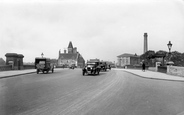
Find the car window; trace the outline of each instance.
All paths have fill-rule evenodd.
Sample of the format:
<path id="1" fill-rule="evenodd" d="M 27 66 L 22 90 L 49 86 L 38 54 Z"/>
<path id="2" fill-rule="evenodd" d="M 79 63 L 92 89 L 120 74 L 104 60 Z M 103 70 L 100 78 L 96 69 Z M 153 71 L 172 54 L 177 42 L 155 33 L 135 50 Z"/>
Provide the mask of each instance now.
<path id="1" fill-rule="evenodd" d="M 39 64 L 45 64 L 45 61 L 40 61 Z"/>

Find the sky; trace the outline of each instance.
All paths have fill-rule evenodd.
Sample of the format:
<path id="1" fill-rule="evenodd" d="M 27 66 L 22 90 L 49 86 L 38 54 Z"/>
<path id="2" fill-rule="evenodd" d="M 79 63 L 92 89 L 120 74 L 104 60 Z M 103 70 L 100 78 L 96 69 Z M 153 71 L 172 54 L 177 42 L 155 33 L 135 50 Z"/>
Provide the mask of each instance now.
<path id="1" fill-rule="evenodd" d="M 148 33 L 148 50 L 152 50 L 156 51 L 161 50 L 168 51 L 167 44 L 170 40 L 173 45 L 171 50 L 174 51 L 184 52 L 184 0 L 92 0 L 94 1 L 86 0 L 0 0 L 0 58 L 6 59 L 5 54 L 8 53 L 16 53 L 24 55 L 24 62 L 34 62 L 35 57 L 41 57 L 41 53 L 43 52 L 44 56 L 53 59 L 58 59 L 59 51 L 64 52 L 64 49 L 67 49 L 69 42 L 71 41 L 73 45 L 83 57 L 86 60 L 97 58 L 101 60 L 112 61 L 117 61 L 117 56 L 124 53 L 128 53 L 140 55 L 143 54 L 143 47 L 144 33 Z"/>

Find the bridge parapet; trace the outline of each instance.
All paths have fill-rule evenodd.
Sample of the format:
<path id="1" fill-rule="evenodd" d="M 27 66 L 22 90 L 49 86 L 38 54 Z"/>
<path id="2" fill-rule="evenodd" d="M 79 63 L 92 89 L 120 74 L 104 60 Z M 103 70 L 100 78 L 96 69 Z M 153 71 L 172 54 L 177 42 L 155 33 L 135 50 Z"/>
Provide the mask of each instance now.
<path id="1" fill-rule="evenodd" d="M 12 65 L 2 65 L 4 66 L 0 66 L 0 71 L 3 71 L 12 70 Z"/>

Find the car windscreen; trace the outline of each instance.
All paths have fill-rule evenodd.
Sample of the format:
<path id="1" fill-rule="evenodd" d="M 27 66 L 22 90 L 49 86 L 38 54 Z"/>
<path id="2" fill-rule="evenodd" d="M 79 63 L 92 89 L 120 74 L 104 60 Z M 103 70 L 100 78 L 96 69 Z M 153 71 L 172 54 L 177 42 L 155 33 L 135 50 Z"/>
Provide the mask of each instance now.
<path id="1" fill-rule="evenodd" d="M 45 64 L 45 61 L 39 61 L 39 64 Z"/>
<path id="2" fill-rule="evenodd" d="M 94 63 L 87 63 L 87 65 L 91 65 L 92 66 L 96 64 Z"/>

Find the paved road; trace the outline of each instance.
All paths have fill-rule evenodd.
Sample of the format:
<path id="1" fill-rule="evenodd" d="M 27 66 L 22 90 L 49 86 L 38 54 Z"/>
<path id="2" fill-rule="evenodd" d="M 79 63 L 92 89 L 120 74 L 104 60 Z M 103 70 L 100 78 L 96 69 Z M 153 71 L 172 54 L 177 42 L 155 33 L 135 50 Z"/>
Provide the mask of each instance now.
<path id="1" fill-rule="evenodd" d="M 176 115 L 184 111 L 184 83 L 182 82 L 165 81 L 161 80 L 145 79 L 120 70 L 112 70 L 108 72 L 103 72 L 98 76 L 82 76 L 82 73 L 80 69 L 71 70 L 67 69 L 62 70 L 56 70 L 55 73 L 45 74 L 31 74 L 14 77 L 12 78 L 0 79 L 0 115 L 57 115 Z"/>

